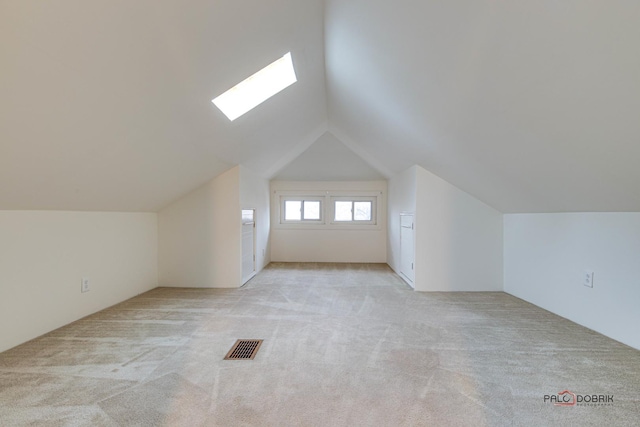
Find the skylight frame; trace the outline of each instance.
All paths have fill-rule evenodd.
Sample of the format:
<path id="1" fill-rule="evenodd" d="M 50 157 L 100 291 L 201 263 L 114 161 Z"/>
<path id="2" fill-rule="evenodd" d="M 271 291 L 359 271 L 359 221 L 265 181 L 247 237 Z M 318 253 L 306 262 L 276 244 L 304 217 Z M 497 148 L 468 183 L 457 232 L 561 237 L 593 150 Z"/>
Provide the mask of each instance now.
<path id="1" fill-rule="evenodd" d="M 275 95 L 298 81 L 293 63 L 291 52 L 289 52 L 283 56 L 252 75 L 217 97 L 211 101 L 232 121 L 245 114 Z"/>

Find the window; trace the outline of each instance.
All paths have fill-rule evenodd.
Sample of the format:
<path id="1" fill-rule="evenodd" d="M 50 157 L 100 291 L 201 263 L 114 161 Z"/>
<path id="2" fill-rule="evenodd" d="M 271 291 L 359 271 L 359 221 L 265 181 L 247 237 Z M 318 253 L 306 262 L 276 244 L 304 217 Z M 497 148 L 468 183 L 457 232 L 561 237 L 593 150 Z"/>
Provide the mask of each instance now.
<path id="1" fill-rule="evenodd" d="M 375 198 L 371 197 L 360 197 L 356 198 L 338 197 L 332 197 L 333 207 L 333 223 L 371 224 L 375 224 Z"/>
<path id="2" fill-rule="evenodd" d="M 322 221 L 322 199 L 315 198 L 283 197 L 281 205 L 281 222 L 313 222 L 317 223 Z"/>
<path id="3" fill-rule="evenodd" d="M 232 121 L 254 108 L 269 98 L 283 90 L 297 81 L 290 52 L 281 58 L 272 63 L 212 100 L 215 105 Z"/>
<path id="4" fill-rule="evenodd" d="M 274 190 L 272 198 L 272 219 L 276 228 L 289 229 L 324 230 L 379 230 L 384 224 L 385 212 L 381 209 L 384 204 L 384 192 L 374 190 L 340 190 L 326 189 L 319 185 L 312 186 L 306 190 L 303 184 L 296 183 L 294 188 L 290 190 Z"/>
<path id="5" fill-rule="evenodd" d="M 254 216 L 255 210 L 253 209 L 242 209 L 241 211 L 243 224 L 244 223 L 254 222 Z"/>

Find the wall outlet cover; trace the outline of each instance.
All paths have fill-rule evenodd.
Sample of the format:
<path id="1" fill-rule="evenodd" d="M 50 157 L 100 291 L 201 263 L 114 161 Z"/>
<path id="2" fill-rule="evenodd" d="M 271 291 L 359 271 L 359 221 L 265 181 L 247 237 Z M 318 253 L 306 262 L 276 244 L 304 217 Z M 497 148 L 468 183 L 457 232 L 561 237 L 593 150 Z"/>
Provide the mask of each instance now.
<path id="1" fill-rule="evenodd" d="M 594 272 L 592 271 L 586 270 L 584 276 L 584 283 L 583 281 L 584 286 L 588 287 L 593 288 L 593 282 Z"/>
<path id="2" fill-rule="evenodd" d="M 83 277 L 81 283 L 81 291 L 82 293 L 87 292 L 90 290 L 89 283 L 89 278 L 85 277 Z"/>

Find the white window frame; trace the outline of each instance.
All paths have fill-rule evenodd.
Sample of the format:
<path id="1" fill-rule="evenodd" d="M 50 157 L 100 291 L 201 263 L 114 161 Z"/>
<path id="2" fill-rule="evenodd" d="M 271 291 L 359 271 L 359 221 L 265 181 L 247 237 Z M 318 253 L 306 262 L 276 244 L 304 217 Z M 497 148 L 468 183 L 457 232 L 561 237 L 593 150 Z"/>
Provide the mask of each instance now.
<path id="1" fill-rule="evenodd" d="M 280 224 L 308 224 L 317 225 L 324 224 L 325 197 L 317 196 L 292 196 L 280 196 Z M 300 220 L 285 220 L 285 205 L 286 201 L 300 201 L 303 207 L 305 201 L 320 202 L 320 207 L 319 211 L 320 219 L 304 219 L 302 211 Z"/>
<path id="2" fill-rule="evenodd" d="M 329 204 L 331 223 L 333 225 L 345 226 L 376 225 L 377 223 L 377 196 L 331 196 Z M 335 207 L 337 201 L 348 201 L 352 202 L 352 206 L 353 208 L 353 202 L 371 202 L 371 220 L 366 221 L 362 220 L 340 221 L 335 221 Z M 352 219 L 354 214 L 352 209 Z"/>
<path id="3" fill-rule="evenodd" d="M 386 223 L 386 197 L 384 192 L 380 190 L 359 190 L 355 189 L 341 190 L 311 186 L 311 188 L 295 188 L 282 190 L 278 189 L 272 190 L 271 207 L 272 226 L 277 229 L 331 230 L 358 230 L 362 231 L 371 230 L 381 230 Z M 332 200 L 337 198 L 355 201 L 363 200 L 373 202 L 372 211 L 372 221 L 332 221 L 334 214 L 334 208 Z M 321 220 L 295 220 L 285 221 L 284 200 L 293 200 L 300 201 L 305 200 L 321 202 Z"/>

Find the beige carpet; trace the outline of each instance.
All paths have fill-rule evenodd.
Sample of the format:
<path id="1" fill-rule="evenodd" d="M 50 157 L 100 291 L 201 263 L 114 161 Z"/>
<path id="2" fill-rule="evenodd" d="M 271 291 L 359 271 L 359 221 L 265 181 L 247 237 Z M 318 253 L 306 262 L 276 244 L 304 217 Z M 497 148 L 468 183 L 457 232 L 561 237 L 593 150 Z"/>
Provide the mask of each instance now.
<path id="1" fill-rule="evenodd" d="M 235 290 L 156 289 L 0 354 L 0 426 L 374 426 L 595 425 L 640 425 L 640 352 L 503 293 L 413 293 L 386 265 L 350 264 L 272 264 L 243 288 Z M 556 406 L 543 400 L 545 395 L 554 395 L 566 389 L 580 395 L 613 395 L 613 403 L 606 406 Z M 226 361 L 222 359 L 238 337 L 265 339 L 253 361 Z"/>

